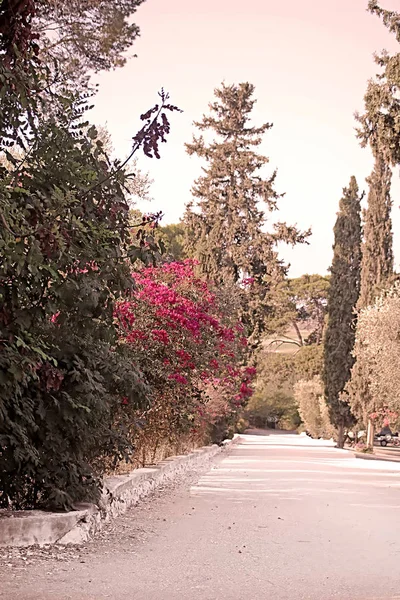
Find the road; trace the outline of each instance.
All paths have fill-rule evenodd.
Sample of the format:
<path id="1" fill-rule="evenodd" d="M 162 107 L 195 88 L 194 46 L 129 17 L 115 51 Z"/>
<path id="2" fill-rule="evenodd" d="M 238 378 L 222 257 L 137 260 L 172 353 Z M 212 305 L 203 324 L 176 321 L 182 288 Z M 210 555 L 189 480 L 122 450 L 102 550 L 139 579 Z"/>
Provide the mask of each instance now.
<path id="1" fill-rule="evenodd" d="M 212 469 L 191 484 L 187 482 L 132 510 L 114 524 L 114 528 L 80 550 L 58 550 L 40 558 L 28 555 L 28 560 L 9 558 L 10 562 L 0 569 L 0 597 L 9 600 L 252 600 L 272 598 L 276 600 L 364 600 L 400 598 L 400 464 L 356 459 L 349 453 L 299 435 L 244 435 L 243 441 L 216 461 Z"/>

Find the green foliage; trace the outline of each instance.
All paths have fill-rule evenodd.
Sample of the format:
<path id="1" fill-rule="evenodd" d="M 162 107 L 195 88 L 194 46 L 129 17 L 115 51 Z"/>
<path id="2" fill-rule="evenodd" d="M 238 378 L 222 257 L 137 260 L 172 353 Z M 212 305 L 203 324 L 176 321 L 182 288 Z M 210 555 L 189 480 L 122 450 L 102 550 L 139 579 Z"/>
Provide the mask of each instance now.
<path id="1" fill-rule="evenodd" d="M 133 372 L 127 375 L 123 360 L 115 346 L 112 323 L 114 301 L 131 283 L 128 267 L 121 259 L 128 250 L 128 231 L 127 207 L 118 181 L 113 180 L 89 194 L 81 194 L 103 175 L 100 147 L 91 147 L 90 138 L 74 137 L 67 128 L 67 122 L 55 117 L 39 124 L 34 145 L 18 173 L 6 173 L 1 182 L 1 205 L 7 226 L 2 228 L 0 242 L 3 258 L 0 268 L 0 291 L 1 305 L 0 324 L 2 341 L 0 386 L 1 408 L 1 438 L 2 506 L 11 498 L 17 507 L 46 503 L 58 506 L 69 506 L 84 493 L 93 496 L 97 491 L 97 480 L 91 473 L 90 464 L 111 448 L 113 416 L 121 393 L 131 396 L 139 393 L 138 374 Z"/>
<path id="2" fill-rule="evenodd" d="M 364 239 L 362 254 L 361 289 L 358 308 L 362 309 L 372 304 L 381 291 L 387 289 L 393 281 L 393 260 L 390 185 L 392 176 L 390 166 L 400 165 L 400 122 L 399 118 L 400 102 L 399 98 L 400 80 L 400 53 L 390 55 L 386 50 L 374 56 L 380 70 L 376 77 L 369 81 L 364 99 L 364 113 L 356 116 L 359 123 L 358 136 L 363 146 L 370 145 L 375 159 L 374 169 L 368 181 L 369 186 L 368 207 L 365 214 Z M 373 401 L 369 388 L 370 366 L 364 361 L 358 359 L 353 367 L 351 380 L 346 389 L 346 396 L 350 401 L 354 414 L 365 423 Z M 376 0 L 369 0 L 368 7 L 369 11 L 382 19 L 384 26 L 395 35 L 397 42 L 400 42 L 400 13 L 383 9 Z M 356 355 L 361 355 L 359 346 Z"/>
<path id="3" fill-rule="evenodd" d="M 312 379 L 313 377 L 322 373 L 323 365 L 323 345 L 310 345 L 300 349 L 296 354 L 293 360 L 294 360 L 296 379 Z"/>
<path id="4" fill-rule="evenodd" d="M 352 177 L 348 188 L 344 188 L 343 195 L 339 205 L 339 211 L 334 229 L 334 254 L 331 269 L 331 279 L 328 302 L 328 322 L 324 346 L 324 363 L 323 378 L 325 390 L 325 396 L 330 412 L 332 423 L 341 430 L 352 422 L 352 417 L 347 403 L 340 397 L 349 379 L 354 360 L 352 354 L 355 337 L 355 308 L 358 299 L 360 286 L 361 241 L 360 200 L 356 178 Z"/>
<path id="5" fill-rule="evenodd" d="M 304 379 L 311 379 L 315 376 L 320 374 L 322 369 L 322 346 L 315 345 L 303 346 L 294 354 L 289 355 L 269 352 L 267 351 L 261 352 L 258 358 L 256 390 L 254 396 L 250 399 L 246 409 L 246 416 L 253 425 L 262 427 L 269 423 L 276 421 L 290 428 L 296 428 L 300 422 L 294 397 L 294 387 L 297 381 Z"/>
<path id="6" fill-rule="evenodd" d="M 276 390 L 266 395 L 257 393 L 250 399 L 246 407 L 245 415 L 254 427 L 263 428 L 284 422 L 286 427 L 290 429 L 294 429 L 300 424 L 300 420 L 296 405 L 292 394 L 287 394 L 282 391 Z"/>
<path id="7" fill-rule="evenodd" d="M 255 101 L 252 97 L 255 87 L 247 82 L 236 85 L 223 85 L 215 91 L 216 101 L 210 104 L 210 115 L 204 116 L 202 121 L 195 124 L 198 129 L 214 136 L 209 144 L 201 134 L 185 147 L 190 155 L 196 155 L 205 160 L 204 174 L 196 180 L 193 190 L 195 205 L 189 204 L 184 218 L 187 252 L 198 260 L 200 272 L 215 283 L 235 284 L 242 303 L 241 318 L 248 332 L 250 347 L 257 347 L 271 310 L 269 292 L 272 285 L 283 278 L 286 269 L 278 257 L 276 245 L 280 240 L 293 244 L 305 240 L 306 235 L 283 223 L 276 224 L 274 234 L 263 231 L 266 220 L 264 210 L 275 212 L 280 195 L 274 190 L 276 172 L 266 179 L 259 171 L 268 163 L 268 159 L 255 151 L 262 141 L 262 135 L 273 126 L 267 123 L 255 128 L 249 122 Z"/>
<path id="8" fill-rule="evenodd" d="M 99 493 L 100 479 L 105 463 L 129 456 L 133 448 L 125 432 L 133 411 L 147 406 L 148 390 L 134 361 L 134 353 L 118 342 L 114 325 L 114 307 L 118 298 L 132 288 L 131 267 L 136 260 L 151 261 L 154 245 L 144 228 L 133 244 L 125 191 L 126 175 L 121 163 L 108 161 L 97 131 L 83 120 L 91 94 L 55 93 L 47 79 L 48 73 L 28 50 L 21 59 L 14 48 L 9 60 L 2 63 L 0 73 L 0 147 L 8 164 L 0 169 L 0 404 L 0 505 L 18 508 L 45 506 L 70 508 L 76 500 L 96 499 Z M 143 116 L 144 127 L 134 139 L 134 152 L 143 144 L 148 153 L 157 152 L 158 131 L 166 134 L 165 99 L 163 94 L 161 106 Z M 130 400 L 128 409 L 122 412 L 120 399 L 124 396 Z"/>
<path id="9" fill-rule="evenodd" d="M 126 53 L 139 35 L 139 28 L 131 19 L 144 0 L 113 0 L 109 2 L 102 0 L 87 0 L 83 3 L 79 0 L 60 0 L 49 2 L 42 0 L 35 0 L 36 11 L 33 20 L 33 31 L 41 35 L 41 58 L 50 65 L 57 64 L 64 78 L 77 79 L 92 71 L 108 70 L 123 66 L 128 58 Z"/>
<path id="10" fill-rule="evenodd" d="M 298 407 L 299 413 L 306 430 L 312 437 L 328 439 L 334 435 L 334 430 L 330 422 L 329 411 L 323 395 L 323 387 L 322 382 L 319 376 L 315 376 L 312 380 L 301 380 L 296 383 L 294 387 L 294 394 L 296 403 Z"/>
<path id="11" fill-rule="evenodd" d="M 159 239 L 163 242 L 165 249 L 164 258 L 169 261 L 182 261 L 190 257 L 185 249 L 184 241 L 185 235 L 185 228 L 183 223 L 179 221 L 179 223 L 160 226 L 157 230 L 156 235 L 157 239 Z"/>
<path id="12" fill-rule="evenodd" d="M 392 173 L 382 156 L 377 156 L 372 174 L 367 180 L 369 185 L 368 206 L 364 216 L 364 237 L 362 247 L 361 280 L 360 296 L 358 306 L 362 308 L 372 304 L 379 293 L 390 284 L 393 274 L 393 240 L 391 214 L 392 201 L 390 195 L 390 190 Z"/>
<path id="13" fill-rule="evenodd" d="M 75 115 L 86 105 L 79 99 L 69 106 L 62 103 L 62 114 L 54 112 L 49 118 L 42 116 L 23 164 L 12 172 L 4 172 L 0 185 L 1 210 L 3 215 L 0 243 L 3 258 L 0 268 L 0 337 L 2 341 L 0 383 L 1 411 L 1 504 L 5 506 L 10 498 L 17 507 L 45 504 L 68 507 L 78 498 L 96 496 L 98 482 L 90 466 L 104 454 L 122 450 L 115 443 L 119 434 L 111 429 L 121 394 L 144 399 L 144 390 L 135 371 L 126 372 L 125 359 L 117 347 L 113 326 L 113 310 L 115 299 L 132 284 L 128 266 L 123 258 L 130 252 L 128 209 L 121 185 L 122 174 L 87 193 L 93 184 L 105 175 L 101 144 L 92 146 L 90 129 L 85 137 L 74 131 Z"/>
<path id="14" fill-rule="evenodd" d="M 355 350 L 356 363 L 353 368 L 351 381 L 348 387 L 349 396 L 353 412 L 362 424 L 366 424 L 369 418 L 374 418 L 381 426 L 387 418 L 392 425 L 399 419 L 400 409 L 400 343 L 399 339 L 400 317 L 400 285 L 398 281 L 390 290 L 381 294 L 374 304 L 360 311 L 357 324 Z"/>
<path id="15" fill-rule="evenodd" d="M 365 109 L 364 114 L 356 116 L 360 124 L 358 136 L 364 146 L 369 144 L 375 157 L 374 169 L 367 181 L 369 185 L 368 207 L 364 217 L 364 240 L 362 250 L 362 269 L 359 308 L 363 308 L 371 304 L 380 292 L 392 283 L 393 267 L 393 246 L 392 224 L 390 216 L 392 203 L 390 195 L 391 179 L 392 175 L 390 167 L 400 164 L 400 121 L 398 117 L 400 110 L 399 90 L 400 86 L 400 53 L 391 56 L 385 51 L 374 57 L 381 70 L 377 77 L 369 81 L 367 91 L 364 97 Z M 376 0 L 370 0 L 368 6 L 370 12 L 382 19 L 383 23 L 400 43 L 400 13 L 381 8 Z"/>
<path id="16" fill-rule="evenodd" d="M 288 354 L 272 353 L 268 349 L 261 351 L 258 357 L 257 368 L 258 378 L 261 385 L 267 385 L 277 389 L 292 389 L 294 383 L 300 379 L 310 379 L 315 375 L 320 374 L 323 366 L 323 347 L 320 345 L 310 345 L 302 347 L 294 353 Z"/>
<path id="17" fill-rule="evenodd" d="M 370 80 L 364 98 L 365 109 L 363 115 L 356 115 L 359 122 L 358 136 L 364 147 L 369 143 L 375 156 L 381 156 L 385 162 L 394 166 L 400 164 L 400 101 L 399 97 L 400 81 L 400 52 L 391 56 L 386 50 L 375 56 L 375 61 L 380 68 L 380 71 L 375 78 Z M 369 0 L 368 8 L 370 12 L 382 19 L 383 23 L 388 30 L 395 35 L 396 39 L 400 44 L 400 13 L 381 8 L 376 0 Z"/>
<path id="18" fill-rule="evenodd" d="M 268 327 L 271 333 L 286 335 L 289 327 L 293 327 L 296 336 L 288 341 L 300 346 L 322 342 L 327 311 L 327 302 L 329 286 L 329 277 L 317 275 L 306 275 L 293 279 L 285 279 L 274 288 L 272 297 L 273 305 L 273 315 L 268 321 Z M 307 336 L 305 337 L 301 331 L 307 327 Z M 281 342 L 277 339 L 274 344 L 277 348 Z"/>

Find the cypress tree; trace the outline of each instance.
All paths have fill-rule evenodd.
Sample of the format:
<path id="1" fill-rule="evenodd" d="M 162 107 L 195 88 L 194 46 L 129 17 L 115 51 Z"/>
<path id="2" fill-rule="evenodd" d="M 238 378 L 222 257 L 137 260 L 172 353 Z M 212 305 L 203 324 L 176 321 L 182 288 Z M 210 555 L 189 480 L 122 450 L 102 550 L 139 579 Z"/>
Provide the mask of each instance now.
<path id="1" fill-rule="evenodd" d="M 393 246 L 392 224 L 390 215 L 392 203 L 390 195 L 391 178 L 392 174 L 389 166 L 381 153 L 376 152 L 374 169 L 367 181 L 369 185 L 368 205 L 364 215 L 364 237 L 362 245 L 361 280 L 360 294 L 357 306 L 358 310 L 371 305 L 382 290 L 388 286 L 393 275 Z M 352 368 L 351 379 L 346 390 L 353 414 L 364 423 L 368 422 L 368 445 L 372 447 L 374 434 L 374 425 L 369 419 L 368 415 L 374 411 L 373 401 L 369 389 L 369 377 L 367 365 L 361 363 L 357 360 Z"/>
<path id="2" fill-rule="evenodd" d="M 338 429 L 338 446 L 343 447 L 343 429 L 351 423 L 352 417 L 348 403 L 344 401 L 341 395 L 350 376 L 354 360 L 352 354 L 355 338 L 354 312 L 359 296 L 360 282 L 361 238 L 360 200 L 358 187 L 355 177 L 351 177 L 349 188 L 344 188 L 334 229 L 333 261 L 331 268 L 331 279 L 328 300 L 328 323 L 325 336 L 323 377 L 326 399 L 329 409 L 331 421 Z"/>
<path id="3" fill-rule="evenodd" d="M 381 71 L 369 81 L 364 99 L 364 113 L 356 116 L 359 123 L 358 136 L 363 147 L 369 145 L 375 157 L 375 167 L 368 181 L 370 188 L 368 200 L 368 208 L 364 216 L 365 228 L 362 263 L 361 290 L 358 309 L 362 309 L 372 303 L 381 290 L 388 286 L 393 272 L 392 237 L 390 214 L 391 204 L 390 195 L 391 167 L 400 164 L 400 130 L 398 126 L 398 118 L 400 107 L 398 92 L 400 81 L 400 72 L 399 68 L 400 52 L 390 55 L 387 50 L 375 55 L 375 61 Z M 367 366 L 357 361 L 353 368 L 351 380 L 347 390 L 354 414 L 365 421 L 374 408 L 369 391 L 369 378 Z M 382 8 L 376 0 L 369 0 L 368 10 L 382 20 L 383 24 L 396 38 L 400 43 L 400 13 Z M 367 445 L 373 447 L 374 428 L 373 423 L 369 421 Z"/>
<path id="4" fill-rule="evenodd" d="M 260 203 L 269 211 L 277 210 L 277 201 L 281 197 L 275 190 L 276 170 L 266 179 L 260 170 L 269 162 L 268 158 L 257 153 L 256 149 L 261 143 L 263 134 L 273 126 L 268 122 L 256 128 L 249 123 L 255 101 L 252 97 L 255 87 L 247 82 L 236 85 L 223 85 L 215 93 L 216 100 L 209 105 L 210 113 L 194 125 L 202 132 L 207 132 L 207 142 L 202 135 L 193 137 L 192 143 L 186 145 L 188 155 L 197 155 L 206 161 L 202 176 L 197 179 L 192 190 L 194 202 L 188 204 L 184 220 L 186 227 L 186 247 L 189 255 L 198 260 L 201 274 L 218 284 L 235 285 L 243 300 L 242 322 L 247 328 L 250 344 L 257 345 L 268 313 L 268 295 L 273 283 L 285 277 L 286 268 L 279 259 L 276 249 L 276 243 L 283 240 L 294 244 L 304 240 L 306 235 L 283 223 L 276 225 L 273 233 L 264 232 L 266 218 Z"/>
<path id="5" fill-rule="evenodd" d="M 374 299 L 390 280 L 393 273 L 393 245 L 392 224 L 390 215 L 392 203 L 390 195 L 391 177 L 391 170 L 382 155 L 377 154 L 373 172 L 366 182 L 369 184 L 368 205 L 364 215 L 364 238 L 362 246 L 361 283 L 360 296 L 358 306 L 363 308 L 373 303 Z"/>

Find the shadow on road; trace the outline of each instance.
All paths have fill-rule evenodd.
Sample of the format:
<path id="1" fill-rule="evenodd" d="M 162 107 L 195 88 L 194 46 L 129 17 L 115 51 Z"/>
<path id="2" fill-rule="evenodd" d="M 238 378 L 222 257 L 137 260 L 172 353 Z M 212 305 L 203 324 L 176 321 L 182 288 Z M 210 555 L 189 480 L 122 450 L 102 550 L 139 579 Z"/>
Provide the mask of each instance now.
<path id="1" fill-rule="evenodd" d="M 275 429 L 266 429 L 250 428 L 245 431 L 245 434 L 250 435 L 265 436 L 276 435 L 274 436 L 280 435 L 284 436 L 285 435 L 298 435 L 296 431 L 291 431 Z"/>

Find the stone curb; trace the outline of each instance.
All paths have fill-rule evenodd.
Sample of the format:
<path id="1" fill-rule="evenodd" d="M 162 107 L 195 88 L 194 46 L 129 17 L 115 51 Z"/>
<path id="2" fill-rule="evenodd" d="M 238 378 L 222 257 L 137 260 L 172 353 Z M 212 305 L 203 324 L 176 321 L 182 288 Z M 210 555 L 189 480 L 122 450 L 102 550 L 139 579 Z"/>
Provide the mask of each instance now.
<path id="1" fill-rule="evenodd" d="M 231 445 L 239 442 L 240 436 L 236 433 L 232 440 L 226 440 L 219 446 L 215 445 L 200 448 L 186 455 L 171 457 L 152 467 L 137 469 L 126 475 L 114 476 L 105 479 L 102 495 L 98 505 L 90 504 L 78 504 L 75 511 L 64 513 L 54 513 L 36 510 L 32 511 L 18 511 L 0 514 L 0 546 L 23 546 L 57 544 L 80 544 L 87 541 L 108 522 L 120 515 L 143 499 L 163 484 L 190 470 L 207 464 L 213 457 Z"/>

